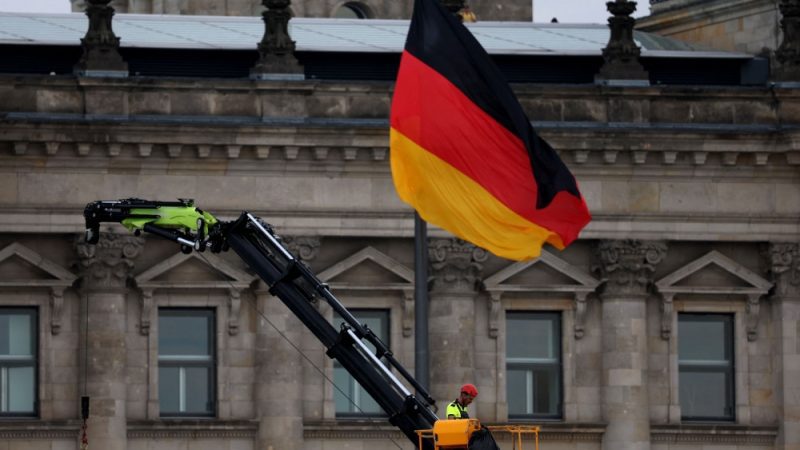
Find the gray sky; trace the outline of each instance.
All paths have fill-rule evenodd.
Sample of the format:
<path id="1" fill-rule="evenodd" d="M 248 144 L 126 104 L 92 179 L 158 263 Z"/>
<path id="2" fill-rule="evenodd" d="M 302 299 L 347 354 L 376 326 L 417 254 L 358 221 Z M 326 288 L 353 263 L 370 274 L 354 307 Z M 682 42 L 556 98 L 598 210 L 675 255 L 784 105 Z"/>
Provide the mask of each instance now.
<path id="1" fill-rule="evenodd" d="M 609 14 L 606 9 L 605 0 L 533 0 L 535 5 L 534 16 L 537 22 L 549 22 L 553 17 L 557 17 L 560 23 L 606 23 Z M 70 11 L 70 0 L 0 0 L 0 11 L 15 12 L 54 12 L 65 13 Z M 649 0 L 638 0 L 638 9 L 634 15 L 636 17 L 647 15 L 649 10 Z"/>

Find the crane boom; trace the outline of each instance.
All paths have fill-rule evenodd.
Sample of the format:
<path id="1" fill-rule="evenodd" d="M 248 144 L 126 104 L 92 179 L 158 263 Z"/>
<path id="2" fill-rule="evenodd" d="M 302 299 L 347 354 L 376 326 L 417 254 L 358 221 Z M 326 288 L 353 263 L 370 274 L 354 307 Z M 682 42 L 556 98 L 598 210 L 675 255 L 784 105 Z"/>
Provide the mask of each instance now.
<path id="1" fill-rule="evenodd" d="M 387 414 L 389 422 L 398 428 L 416 445 L 418 441 L 417 430 L 431 429 L 438 418 L 433 410 L 435 401 L 430 395 L 399 362 L 385 344 L 365 325 L 360 323 L 334 295 L 326 284 L 317 278 L 307 265 L 295 258 L 269 224 L 248 212 L 244 212 L 234 221 L 226 222 L 217 220 L 213 215 L 195 208 L 191 200 L 182 200 L 178 202 L 155 202 L 136 199 L 127 199 L 116 201 L 99 201 L 88 204 L 84 212 L 87 228 L 87 243 L 97 243 L 100 222 L 119 222 L 135 232 L 149 232 L 179 243 L 183 251 L 203 251 L 207 249 L 216 252 L 232 249 L 269 287 L 269 292 L 281 300 L 289 309 L 325 347 L 328 356 L 337 360 L 370 395 Z M 314 304 L 322 298 L 343 318 L 343 324 L 338 330 L 320 313 Z M 433 450 L 433 443 L 426 441 L 422 444 L 425 450 Z M 416 392 L 416 396 L 401 380 L 407 382 Z M 375 348 L 374 352 L 368 347 L 367 342 Z"/>

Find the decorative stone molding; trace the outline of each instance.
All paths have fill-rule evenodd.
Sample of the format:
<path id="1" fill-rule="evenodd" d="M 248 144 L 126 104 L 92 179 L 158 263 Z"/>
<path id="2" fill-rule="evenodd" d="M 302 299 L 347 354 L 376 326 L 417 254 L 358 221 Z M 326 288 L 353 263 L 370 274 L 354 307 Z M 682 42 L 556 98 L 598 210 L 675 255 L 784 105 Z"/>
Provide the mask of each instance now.
<path id="1" fill-rule="evenodd" d="M 689 425 L 685 424 L 675 425 L 661 425 L 651 424 L 651 441 L 661 443 L 667 442 L 677 444 L 705 444 L 728 445 L 751 445 L 774 446 L 778 433 L 778 427 L 771 427 L 728 425 Z"/>
<path id="2" fill-rule="evenodd" d="M 671 332 L 673 312 L 672 303 L 676 295 L 691 295 L 722 296 L 726 298 L 732 296 L 743 296 L 747 299 L 746 314 L 746 324 L 748 340 L 753 341 L 757 338 L 757 327 L 759 315 L 759 301 L 768 294 L 773 285 L 765 279 L 717 251 L 711 251 L 659 280 L 654 284 L 657 294 L 661 296 L 661 330 L 662 338 L 669 339 Z M 745 287 L 741 286 L 703 286 L 680 284 L 691 275 L 699 274 L 702 270 L 711 265 L 717 266 L 737 279 L 749 285 Z"/>
<path id="3" fill-rule="evenodd" d="M 490 294 L 489 309 L 489 337 L 497 337 L 499 330 L 500 313 L 502 313 L 501 298 L 504 293 L 511 292 L 536 293 L 572 293 L 574 300 L 574 334 L 577 340 L 584 336 L 584 329 L 587 300 L 600 284 L 600 281 L 576 267 L 547 251 L 542 251 L 539 257 L 528 261 L 517 262 L 499 271 L 483 281 L 483 289 Z M 544 284 L 540 283 L 530 284 L 508 283 L 509 279 L 541 265 L 549 267 L 574 282 L 569 284 L 562 283 Z"/>
<path id="4" fill-rule="evenodd" d="M 262 15 L 265 26 L 265 31 L 262 41 L 258 44 L 259 60 L 251 70 L 250 75 L 252 79 L 304 79 L 303 68 L 298 62 L 294 54 L 296 45 L 289 35 L 288 24 L 291 18 L 290 0 L 261 0 L 265 10 Z"/>
<path id="5" fill-rule="evenodd" d="M 645 295 L 656 267 L 666 256 L 667 246 L 664 242 L 632 240 L 604 240 L 594 249 L 599 263 L 593 269 L 600 273 L 605 283 L 604 290 L 611 295 Z"/>
<path id="6" fill-rule="evenodd" d="M 317 237 L 303 236 L 282 236 L 282 239 L 285 246 L 296 258 L 302 261 L 312 261 L 317 255 L 321 246 L 321 239 Z"/>
<path id="7" fill-rule="evenodd" d="M 14 440 L 25 441 L 33 441 L 55 439 L 74 440 L 80 431 L 80 424 L 76 421 L 55 422 L 45 421 L 15 421 L 0 422 L 0 441 L 10 441 Z"/>
<path id="8" fill-rule="evenodd" d="M 606 2 L 607 8 L 612 15 L 608 20 L 611 32 L 609 42 L 602 52 L 605 62 L 596 76 L 597 83 L 616 85 L 640 85 L 645 86 L 649 85 L 649 76 L 639 61 L 640 49 L 633 40 L 633 29 L 636 21 L 631 15 L 636 9 L 636 2 L 620 0 Z"/>
<path id="9" fill-rule="evenodd" d="M 230 335 L 236 335 L 239 330 L 239 326 L 241 303 L 241 291 L 247 289 L 256 277 L 241 270 L 215 254 L 194 252 L 187 254 L 180 252 L 148 269 L 137 276 L 134 280 L 141 293 L 142 313 L 140 320 L 140 332 L 145 335 L 149 333 L 150 324 L 155 304 L 153 297 L 154 291 L 161 289 L 222 290 L 227 292 L 229 296 L 228 300 L 229 314 L 228 331 Z M 175 268 L 191 260 L 199 261 L 212 268 L 219 277 L 215 279 L 199 280 L 169 280 L 168 273 Z"/>
<path id="10" fill-rule="evenodd" d="M 19 289 L 32 288 L 49 288 L 50 294 L 51 318 L 51 333 L 55 335 L 59 334 L 61 327 L 61 318 L 63 310 L 63 293 L 67 288 L 72 286 L 77 276 L 68 270 L 45 258 L 36 252 L 18 243 L 13 243 L 0 250 L 0 263 L 15 257 L 19 258 L 36 267 L 52 278 L 38 279 L 24 279 L 4 280 L 0 277 L 0 287 L 10 287 Z"/>
<path id="11" fill-rule="evenodd" d="M 318 278 L 328 284 L 335 292 L 360 291 L 398 291 L 402 293 L 402 331 L 404 337 L 409 337 L 413 334 L 414 316 L 414 273 L 411 269 L 394 259 L 372 247 L 365 248 L 326 269 L 318 274 Z M 385 281 L 364 284 L 355 282 L 337 280 L 350 270 L 368 261 L 377 265 L 380 269 L 385 271 Z"/>
<path id="12" fill-rule="evenodd" d="M 98 243 L 94 245 L 87 244 L 82 234 L 76 237 L 75 245 L 78 256 L 83 289 L 100 291 L 107 290 L 124 290 L 126 282 L 134 267 L 134 260 L 140 253 L 144 244 L 144 238 L 130 235 L 122 235 L 111 233 L 101 233 Z"/>
<path id="13" fill-rule="evenodd" d="M 75 73 L 82 76 L 123 77 L 128 76 L 128 67 L 118 51 L 120 39 L 114 33 L 112 27 L 112 18 L 114 14 L 114 8 L 108 5 L 112 0 L 87 0 L 86 14 L 89 19 L 89 26 L 85 37 L 81 39 L 83 53 L 81 58 L 74 68 Z"/>
<path id="14" fill-rule="evenodd" d="M 232 287 L 229 291 L 229 306 L 228 329 L 229 335 L 237 335 L 239 331 L 239 321 L 241 306 L 241 291 Z"/>
<path id="15" fill-rule="evenodd" d="M 229 421 L 219 420 L 209 421 L 182 420 L 178 421 L 152 421 L 128 422 L 127 429 L 127 439 L 255 439 L 258 429 L 258 423 L 247 421 Z"/>
<path id="16" fill-rule="evenodd" d="M 154 289 L 141 289 L 141 302 L 140 325 L 140 333 L 143 335 L 149 335 L 151 324 L 151 319 L 153 312 L 154 303 L 153 296 Z"/>
<path id="17" fill-rule="evenodd" d="M 776 289 L 778 294 L 784 296 L 791 293 L 800 298 L 800 243 L 770 243 L 762 249 L 762 255 L 765 259 L 767 263 L 767 272 L 769 279 L 775 283 Z"/>
<path id="18" fill-rule="evenodd" d="M 482 263 L 488 259 L 487 251 L 461 239 L 455 238 L 447 238 L 443 239 L 431 239 L 428 245 L 431 274 L 431 278 L 433 282 L 432 290 L 442 290 L 468 292 L 476 289 L 483 267 Z"/>

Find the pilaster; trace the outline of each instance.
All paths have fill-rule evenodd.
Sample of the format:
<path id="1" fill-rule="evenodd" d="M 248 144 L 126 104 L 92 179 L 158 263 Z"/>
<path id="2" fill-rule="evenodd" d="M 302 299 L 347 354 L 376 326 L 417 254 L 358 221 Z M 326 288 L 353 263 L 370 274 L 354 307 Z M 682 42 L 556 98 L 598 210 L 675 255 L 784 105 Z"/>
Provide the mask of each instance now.
<path id="1" fill-rule="evenodd" d="M 647 386 L 648 357 L 646 300 L 656 265 L 661 262 L 666 254 L 665 243 L 633 240 L 617 240 L 613 241 L 601 241 L 595 250 L 599 263 L 597 267 L 605 282 L 600 293 L 602 308 L 602 358 L 603 362 L 602 393 L 603 416 L 607 426 L 602 445 L 603 449 L 614 449 L 645 450 L 650 448 L 649 404 Z"/>
<path id="2" fill-rule="evenodd" d="M 257 305 L 256 360 L 256 397 L 259 426 L 256 449 L 261 450 L 275 449 L 298 450 L 303 448 L 303 367 L 300 353 L 291 343 L 301 343 L 304 328 L 298 319 L 280 300 L 269 293 L 267 284 L 259 279 L 256 284 L 255 293 Z M 320 245 L 320 239 L 309 237 L 284 237 L 286 246 L 300 261 L 307 262 L 315 257 Z"/>
<path id="3" fill-rule="evenodd" d="M 787 450 L 800 450 L 800 398 L 796 393 L 800 392 L 800 243 L 771 243 L 765 249 L 764 255 L 767 261 L 767 271 L 770 278 L 775 284 L 775 291 L 770 301 L 772 305 L 772 322 L 774 341 L 774 365 L 776 373 L 776 395 L 780 425 L 776 448 Z"/>
<path id="4" fill-rule="evenodd" d="M 86 244 L 81 235 L 76 242 L 81 277 L 82 317 L 81 349 L 85 349 L 81 385 L 86 388 L 82 394 L 90 397 L 90 417 L 88 423 L 88 437 L 93 446 L 109 450 L 125 450 L 127 445 L 126 386 L 126 305 L 127 281 L 134 267 L 134 261 L 141 251 L 144 241 L 140 237 L 102 234 L 97 245 Z"/>
<path id="5" fill-rule="evenodd" d="M 429 240 L 429 256 L 431 277 L 429 334 L 431 395 L 441 402 L 449 402 L 456 398 L 459 386 L 464 383 L 476 383 L 480 392 L 480 384 L 474 378 L 475 362 L 474 355 L 475 351 L 473 337 L 476 331 L 475 321 L 477 292 L 476 288 L 482 274 L 483 263 L 489 257 L 486 251 L 460 239 L 450 238 Z M 472 406 L 470 413 L 474 416 L 476 407 Z"/>

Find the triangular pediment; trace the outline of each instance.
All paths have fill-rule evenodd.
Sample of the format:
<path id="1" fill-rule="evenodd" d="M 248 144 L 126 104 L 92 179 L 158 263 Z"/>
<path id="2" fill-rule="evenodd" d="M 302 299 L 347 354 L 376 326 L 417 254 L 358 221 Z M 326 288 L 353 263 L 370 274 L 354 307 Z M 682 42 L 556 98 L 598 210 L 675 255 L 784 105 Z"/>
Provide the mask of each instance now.
<path id="1" fill-rule="evenodd" d="M 0 250 L 0 273 L 4 274 L 0 279 L 0 286 L 38 286 L 53 287 L 57 286 L 64 287 L 72 285 L 77 276 L 65 268 L 43 257 L 36 252 L 18 243 L 13 243 Z"/>
<path id="2" fill-rule="evenodd" d="M 413 288 L 414 278 L 414 272 L 403 264 L 372 247 L 367 247 L 342 260 L 317 275 L 321 280 L 338 289 L 406 289 Z"/>
<path id="3" fill-rule="evenodd" d="M 726 294 L 730 293 L 753 294 L 766 294 L 773 284 L 740 264 L 717 251 L 712 251 L 687 264 L 656 282 L 657 289 L 663 293 L 713 293 Z"/>
<path id="4" fill-rule="evenodd" d="M 249 286 L 255 277 L 231 264 L 222 258 L 212 253 L 203 253 L 193 252 L 189 254 L 178 253 L 155 265 L 135 277 L 136 284 L 141 288 L 216 288 L 220 289 L 235 288 L 239 289 Z"/>
<path id="5" fill-rule="evenodd" d="M 484 280 L 485 289 L 490 292 L 494 291 L 505 292 L 515 291 L 520 292 L 592 292 L 601 282 L 580 268 L 569 263 L 547 251 L 542 251 L 539 257 L 531 260 L 518 262 L 510 265 Z"/>

